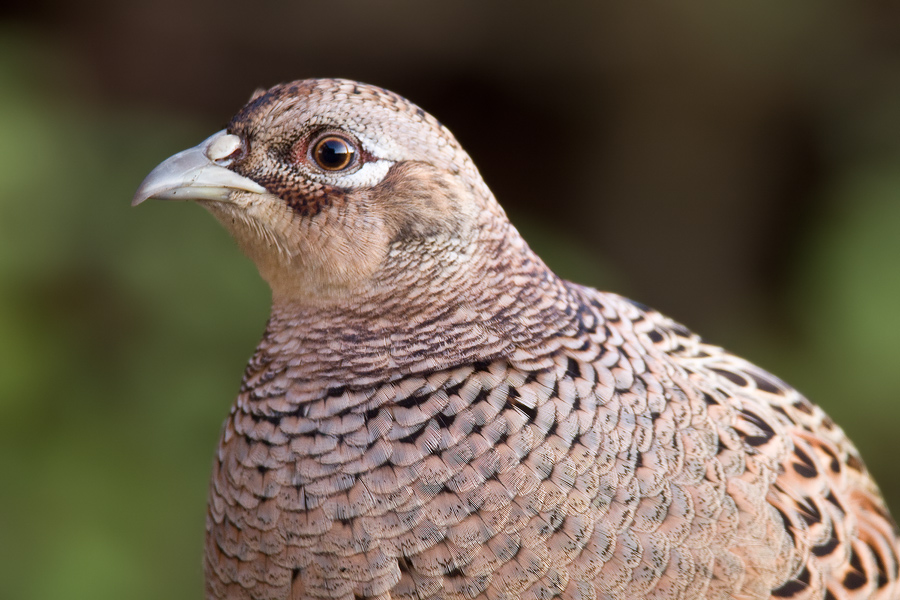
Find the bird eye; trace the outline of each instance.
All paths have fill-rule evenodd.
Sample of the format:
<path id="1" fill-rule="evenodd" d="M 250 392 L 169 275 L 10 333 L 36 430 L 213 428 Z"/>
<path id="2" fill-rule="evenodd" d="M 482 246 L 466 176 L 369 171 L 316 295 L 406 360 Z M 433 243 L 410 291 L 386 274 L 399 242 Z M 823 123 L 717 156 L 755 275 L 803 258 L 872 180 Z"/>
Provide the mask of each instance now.
<path id="1" fill-rule="evenodd" d="M 317 165 L 324 170 L 329 171 L 338 171 L 347 168 L 353 161 L 356 151 L 353 145 L 347 140 L 342 137 L 334 135 L 329 135 L 324 137 L 315 144 L 311 154 Z"/>

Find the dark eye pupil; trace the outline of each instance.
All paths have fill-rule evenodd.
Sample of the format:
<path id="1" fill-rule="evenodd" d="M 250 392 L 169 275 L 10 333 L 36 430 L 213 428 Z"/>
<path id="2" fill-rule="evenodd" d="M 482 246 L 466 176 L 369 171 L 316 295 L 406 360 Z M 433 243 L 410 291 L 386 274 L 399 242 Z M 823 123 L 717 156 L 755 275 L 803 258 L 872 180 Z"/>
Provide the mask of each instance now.
<path id="1" fill-rule="evenodd" d="M 321 140 L 316 144 L 314 152 L 314 157 L 318 165 L 322 168 L 328 170 L 340 170 L 345 168 L 351 163 L 354 153 L 353 147 L 346 141 L 341 138 L 334 136 L 329 136 Z"/>

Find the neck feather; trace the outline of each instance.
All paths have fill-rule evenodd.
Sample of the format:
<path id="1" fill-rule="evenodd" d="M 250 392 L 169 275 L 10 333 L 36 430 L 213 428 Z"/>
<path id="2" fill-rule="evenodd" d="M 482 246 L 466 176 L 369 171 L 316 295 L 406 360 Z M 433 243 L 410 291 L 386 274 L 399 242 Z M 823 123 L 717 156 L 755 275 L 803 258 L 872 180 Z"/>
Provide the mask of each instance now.
<path id="1" fill-rule="evenodd" d="M 259 397 L 270 397 L 289 388 L 295 401 L 321 396 L 324 390 L 337 387 L 370 386 L 410 375 L 516 355 L 517 350 L 539 361 L 559 345 L 552 340 L 573 334 L 578 329 L 579 305 L 571 290 L 531 251 L 506 219 L 501 231 L 494 227 L 483 230 L 493 232 L 490 239 L 477 239 L 467 248 L 422 254 L 422 248 L 397 249 L 391 256 L 396 268 L 389 269 L 372 286 L 338 302 L 319 305 L 308 303 L 276 303 L 259 347 L 247 370 L 244 392 L 257 391 Z M 259 382 L 267 391 L 255 390 Z M 421 256 L 440 257 L 431 261 Z"/>

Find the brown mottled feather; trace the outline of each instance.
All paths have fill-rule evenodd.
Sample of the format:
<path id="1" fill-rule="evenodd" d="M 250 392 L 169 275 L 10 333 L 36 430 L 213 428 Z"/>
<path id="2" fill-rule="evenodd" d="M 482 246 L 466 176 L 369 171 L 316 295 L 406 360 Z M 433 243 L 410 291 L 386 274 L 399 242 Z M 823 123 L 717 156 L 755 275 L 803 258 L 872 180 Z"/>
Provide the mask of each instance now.
<path id="1" fill-rule="evenodd" d="M 272 203 L 251 226 L 224 209 L 209 207 L 232 231 L 274 289 L 274 307 L 265 334 L 249 366 L 217 451 L 210 492 L 206 555 L 208 599 L 401 599 L 851 598 L 900 598 L 897 530 L 855 448 L 823 411 L 777 378 L 701 339 L 660 314 L 620 297 L 560 281 L 523 242 L 452 135 L 425 112 L 388 91 L 347 81 L 311 80 L 260 91 L 232 122 L 228 131 L 249 141 L 248 156 L 231 169 L 266 186 Z M 312 126 L 342 129 L 359 138 L 369 161 L 390 161 L 376 182 L 345 186 L 277 162 Z"/>

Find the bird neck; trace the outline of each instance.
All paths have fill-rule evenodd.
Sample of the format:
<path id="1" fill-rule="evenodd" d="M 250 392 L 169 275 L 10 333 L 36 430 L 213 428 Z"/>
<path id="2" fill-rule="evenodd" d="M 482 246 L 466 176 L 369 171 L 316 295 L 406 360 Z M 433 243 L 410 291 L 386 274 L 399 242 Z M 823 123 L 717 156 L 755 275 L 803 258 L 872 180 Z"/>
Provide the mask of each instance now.
<path id="1" fill-rule="evenodd" d="M 392 258 L 395 265 L 385 270 L 381 279 L 337 301 L 326 303 L 275 302 L 266 331 L 248 371 L 286 372 L 293 386 L 308 387 L 311 393 L 334 384 L 339 386 L 373 384 L 412 374 L 450 368 L 465 363 L 494 360 L 524 348 L 538 358 L 556 348 L 551 339 L 573 334 L 578 328 L 578 301 L 574 292 L 529 249 L 513 227 L 506 222 L 507 231 L 490 230 L 490 239 L 478 239 L 466 247 L 426 255 L 437 258 L 422 260 L 422 248 L 396 249 Z"/>

